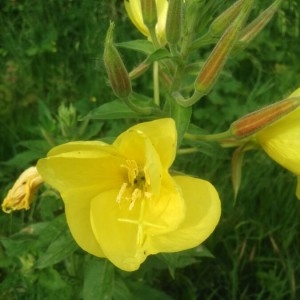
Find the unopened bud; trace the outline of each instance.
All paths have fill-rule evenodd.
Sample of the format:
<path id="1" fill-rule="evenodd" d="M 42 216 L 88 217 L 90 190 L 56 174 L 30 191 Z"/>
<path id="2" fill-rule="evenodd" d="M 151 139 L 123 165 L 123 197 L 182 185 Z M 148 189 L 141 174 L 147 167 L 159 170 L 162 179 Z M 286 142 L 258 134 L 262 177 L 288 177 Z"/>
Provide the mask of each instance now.
<path id="1" fill-rule="evenodd" d="M 240 35 L 239 41 L 244 43 L 248 43 L 266 26 L 273 16 L 277 10 L 282 0 L 277 0 L 273 3 L 256 18 L 248 25 L 243 29 Z"/>
<path id="2" fill-rule="evenodd" d="M 300 97 L 291 97 L 293 98 L 288 98 L 273 104 L 265 107 L 259 110 L 246 115 L 238 120 L 231 124 L 230 129 L 231 133 L 235 138 L 240 139 L 247 137 L 254 134 L 260 130 L 280 119 L 296 109 L 300 106 Z"/>
<path id="3" fill-rule="evenodd" d="M 209 31 L 210 35 L 217 36 L 223 33 L 228 26 L 233 22 L 240 12 L 244 2 L 244 0 L 240 0 L 236 2 L 215 19 L 210 26 Z"/>
<path id="4" fill-rule="evenodd" d="M 245 0 L 241 9 L 241 12 L 232 24 L 224 33 L 203 66 L 194 83 L 195 89 L 200 95 L 206 95 L 210 90 L 214 84 L 218 77 L 239 35 L 240 30 L 247 18 L 250 11 L 252 7 L 253 0 Z"/>
<path id="5" fill-rule="evenodd" d="M 116 96 L 120 98 L 124 98 L 128 97 L 132 90 L 131 87 L 131 82 L 128 73 L 121 57 L 119 53 L 113 43 L 113 33 L 114 25 L 115 24 L 111 23 L 106 35 L 104 51 L 104 55 L 103 55 L 105 67 L 108 75 L 111 86 Z"/>
<path id="6" fill-rule="evenodd" d="M 179 40 L 181 36 L 181 32 L 182 14 L 182 0 L 169 0 L 169 4 L 167 16 L 166 29 L 166 38 L 168 43 L 172 45 L 176 45 Z"/>

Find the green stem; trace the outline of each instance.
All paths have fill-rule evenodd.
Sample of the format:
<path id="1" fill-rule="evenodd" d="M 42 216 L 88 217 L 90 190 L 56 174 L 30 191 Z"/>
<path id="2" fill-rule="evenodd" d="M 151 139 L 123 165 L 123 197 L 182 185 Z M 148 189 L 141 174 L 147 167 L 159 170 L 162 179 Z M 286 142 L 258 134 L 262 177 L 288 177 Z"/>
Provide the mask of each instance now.
<path id="1" fill-rule="evenodd" d="M 191 140 L 209 141 L 220 141 L 226 139 L 233 137 L 232 136 L 231 132 L 228 129 L 227 131 L 219 133 L 214 134 L 200 135 L 199 134 L 195 135 L 196 134 L 185 133 L 184 138 Z"/>
<path id="2" fill-rule="evenodd" d="M 155 27 L 150 27 L 152 28 L 148 28 L 152 42 L 153 42 L 153 44 L 157 50 L 158 49 L 162 47 L 161 46 L 157 38 L 156 31 L 155 32 Z"/>
<path id="3" fill-rule="evenodd" d="M 191 106 L 200 100 L 205 94 L 201 93 L 200 93 L 195 90 L 193 95 L 190 97 L 186 99 L 182 96 L 180 92 L 176 92 L 172 93 L 173 98 L 175 99 L 178 104 L 184 107 L 189 107 Z"/>
<path id="4" fill-rule="evenodd" d="M 133 111 L 139 114 L 144 115 L 153 115 L 153 114 L 157 115 L 161 115 L 161 112 L 159 108 L 153 107 L 142 107 L 138 106 L 132 102 L 129 95 L 129 97 L 123 98 L 122 99 L 127 106 Z"/>
<path id="5" fill-rule="evenodd" d="M 176 45 L 172 44 L 169 44 L 169 48 L 172 55 L 172 56 L 177 57 L 179 54 L 177 50 L 177 49 Z"/>
<path id="6" fill-rule="evenodd" d="M 177 154 L 179 155 L 184 154 L 189 154 L 199 152 L 199 148 L 195 148 L 196 147 L 192 148 L 182 149 L 177 150 Z"/>
<path id="7" fill-rule="evenodd" d="M 157 61 L 156 60 L 153 64 L 153 79 L 154 97 L 154 101 L 155 105 L 159 106 L 160 104 L 160 95 L 159 78 L 159 65 Z"/>

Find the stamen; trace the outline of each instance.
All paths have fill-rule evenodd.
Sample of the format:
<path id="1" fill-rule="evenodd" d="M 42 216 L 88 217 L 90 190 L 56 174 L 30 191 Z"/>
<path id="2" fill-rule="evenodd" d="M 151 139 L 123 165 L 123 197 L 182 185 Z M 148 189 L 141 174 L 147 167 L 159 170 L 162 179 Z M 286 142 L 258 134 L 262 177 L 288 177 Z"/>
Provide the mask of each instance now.
<path id="1" fill-rule="evenodd" d="M 142 196 L 142 191 L 140 189 L 136 188 L 136 190 L 135 188 L 132 194 L 131 201 L 129 208 L 129 210 L 133 210 L 131 209 L 133 208 L 136 201 L 137 200 L 141 198 Z"/>
<path id="2" fill-rule="evenodd" d="M 122 199 L 125 192 L 128 184 L 127 183 L 123 183 L 117 196 L 116 202 L 119 204 L 120 204 L 121 200 Z"/>

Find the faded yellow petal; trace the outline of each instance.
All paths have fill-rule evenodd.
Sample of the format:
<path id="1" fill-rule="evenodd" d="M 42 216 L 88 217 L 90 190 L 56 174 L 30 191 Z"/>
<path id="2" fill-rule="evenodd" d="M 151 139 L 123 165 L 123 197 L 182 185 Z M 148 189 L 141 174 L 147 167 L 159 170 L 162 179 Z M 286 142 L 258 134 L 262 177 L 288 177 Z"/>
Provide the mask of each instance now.
<path id="1" fill-rule="evenodd" d="M 129 210 L 127 205 L 120 204 L 116 201 L 119 190 L 111 190 L 102 193 L 93 199 L 91 205 L 91 222 L 94 234 L 106 257 L 114 264 L 121 269 L 127 271 L 133 271 L 139 268 L 140 264 L 145 260 L 148 254 L 145 247 L 145 236 L 143 230 L 138 225 L 141 203 L 139 202 L 135 204 L 132 210 Z"/>
<path id="2" fill-rule="evenodd" d="M 53 148 L 49 153 L 47 158 L 41 159 L 38 162 L 37 167 L 38 171 L 44 180 L 54 188 L 61 192 L 71 190 L 77 187 L 87 188 L 88 187 L 95 192 L 118 186 L 124 181 L 124 177 L 127 174 L 119 167 L 124 161 L 124 157 L 120 156 L 116 150 L 112 146 L 98 142 L 78 142 L 76 143 L 69 143 Z"/>
<path id="3" fill-rule="evenodd" d="M 174 120 L 170 118 L 166 118 L 142 123 L 136 125 L 132 127 L 127 131 L 120 135 L 116 140 L 113 145 L 119 148 L 121 144 L 125 141 L 128 143 L 128 151 L 131 147 L 131 152 L 137 155 L 139 155 L 134 148 L 135 147 L 134 142 L 129 139 L 128 131 L 135 131 L 143 134 L 148 137 L 156 150 L 160 158 L 163 168 L 169 168 L 175 159 L 177 142 L 177 134 Z"/>
<path id="4" fill-rule="evenodd" d="M 2 210 L 7 213 L 9 213 L 15 210 L 29 209 L 31 203 L 33 199 L 34 194 L 38 188 L 43 182 L 43 179 L 37 171 L 36 167 L 30 167 L 23 172 L 21 174 L 14 184 L 12 188 L 9 190 L 7 195 L 3 201 L 2 206 Z"/>
<path id="5" fill-rule="evenodd" d="M 201 243 L 212 233 L 219 221 L 221 212 L 221 206 L 218 194 L 215 188 L 207 181 L 187 176 L 175 176 L 174 179 L 182 191 L 186 207 L 186 217 L 178 229 L 170 233 L 159 236 L 155 236 L 151 241 L 152 248 L 159 252 L 175 252 L 195 247 Z"/>

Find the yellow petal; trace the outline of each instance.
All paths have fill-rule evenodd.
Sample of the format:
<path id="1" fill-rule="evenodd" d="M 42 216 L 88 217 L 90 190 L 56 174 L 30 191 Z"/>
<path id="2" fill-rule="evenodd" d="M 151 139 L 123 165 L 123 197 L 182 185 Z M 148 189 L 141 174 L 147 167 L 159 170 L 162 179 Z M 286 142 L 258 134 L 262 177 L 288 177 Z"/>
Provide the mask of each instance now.
<path id="1" fill-rule="evenodd" d="M 99 195 L 92 200 L 91 207 L 91 222 L 94 234 L 106 257 L 114 264 L 121 269 L 127 271 L 133 271 L 139 268 L 140 264 L 145 260 L 148 254 L 145 248 L 144 232 L 138 229 L 141 228 L 135 223 L 139 220 L 140 206 L 141 203 L 136 203 L 132 210 L 129 210 L 127 205 L 119 205 L 116 200 L 119 190 L 110 190 Z M 130 222 L 131 219 L 133 223 Z"/>
<path id="2" fill-rule="evenodd" d="M 159 197 L 152 199 L 147 200 L 145 205 L 145 209 L 144 220 L 150 224 L 154 225 L 148 227 L 147 232 L 150 236 L 153 236 L 173 231 L 178 228 L 184 219 L 186 215 L 186 211 L 185 202 L 181 192 L 181 190 L 173 179 L 169 174 L 164 174 L 162 181 L 161 190 Z"/>
<path id="3" fill-rule="evenodd" d="M 116 140 L 113 145 L 117 148 L 120 154 L 127 157 L 127 159 L 135 161 L 140 169 L 145 172 L 146 180 L 149 185 L 151 185 L 151 192 L 153 196 L 158 195 L 160 191 L 161 180 L 162 176 L 162 170 L 161 159 L 158 154 L 151 141 L 142 131 L 131 128 L 119 136 Z"/>
<path id="4" fill-rule="evenodd" d="M 186 176 L 177 176 L 173 178 L 180 187 L 181 187 L 186 206 L 186 217 L 178 229 L 170 233 L 159 236 L 155 236 L 151 241 L 152 247 L 158 252 L 172 252 L 179 251 L 197 246 L 201 243 L 212 233 L 219 221 L 221 210 L 220 200 L 217 192 L 213 186 L 207 181 Z"/>
<path id="5" fill-rule="evenodd" d="M 163 168 L 169 168 L 175 159 L 177 142 L 177 134 L 174 120 L 170 118 L 166 118 L 153 121 L 141 123 L 134 126 L 130 128 L 125 132 L 119 136 L 113 144 L 115 147 L 119 148 L 121 143 L 128 140 L 128 132 L 132 131 L 136 131 L 142 133 L 150 139 L 160 158 Z M 128 149 L 134 148 L 133 142 L 129 141 Z M 130 143 L 133 145 L 130 148 Z"/>
<path id="6" fill-rule="evenodd" d="M 115 149 L 110 145 L 106 143 L 99 141 L 76 141 L 74 142 L 70 142 L 63 144 L 57 146 L 51 149 L 47 154 L 47 156 L 51 156 L 60 155 L 64 156 L 65 154 L 68 158 L 69 156 L 78 157 L 82 157 L 82 153 L 80 152 L 84 151 L 87 156 L 92 157 L 100 157 L 108 155 L 109 153 L 112 155 L 118 155 L 118 153 L 116 149 Z"/>
<path id="7" fill-rule="evenodd" d="M 149 32 L 143 21 L 142 13 L 141 9 L 141 5 L 140 0 L 125 0 L 125 8 L 127 13 L 129 17 L 132 22 L 140 32 L 144 35 L 148 37 L 150 36 Z"/>
<path id="8" fill-rule="evenodd" d="M 49 152 L 48 157 L 38 161 L 37 167 L 40 174 L 45 181 L 60 192 L 61 196 L 65 203 L 65 207 L 68 225 L 75 240 L 85 251 L 97 256 L 104 256 L 103 252 L 94 236 L 90 222 L 90 207 L 92 199 L 104 190 L 108 190 L 114 188 L 120 188 L 127 175 L 125 171 L 121 167 L 125 160 L 125 158 L 119 155 L 115 148 L 109 145 L 99 142 L 75 142 L 65 144 L 54 148 Z"/>
<path id="9" fill-rule="evenodd" d="M 297 97 L 299 97 L 300 95 L 300 88 L 297 89 L 290 94 L 288 98 Z"/>
<path id="10" fill-rule="evenodd" d="M 168 1 L 166 0 L 156 0 L 157 14 L 158 21 L 156 25 L 156 32 L 158 39 L 161 43 L 163 46 L 166 42 L 165 31 L 167 15 L 168 7 Z"/>
<path id="11" fill-rule="evenodd" d="M 144 25 L 143 19 L 140 0 L 124 0 L 126 11 L 129 17 L 132 22 L 141 33 L 150 39 L 150 34 L 147 27 Z M 165 33 L 166 20 L 167 16 L 168 4 L 168 0 L 156 0 L 157 16 L 156 33 L 158 39 L 163 46 L 166 42 Z"/>
<path id="12" fill-rule="evenodd" d="M 296 109 L 296 110 L 281 119 L 275 123 L 260 131 L 257 135 L 257 140 L 258 142 L 272 159 L 287 169 L 296 174 L 300 174 L 300 125 L 299 121 L 300 117 L 300 109 Z"/>
<path id="13" fill-rule="evenodd" d="M 73 237 L 79 246 L 84 250 L 93 255 L 100 257 L 105 257 L 105 256 L 100 246 L 95 237 L 91 226 L 90 215 L 90 209 L 92 197 L 95 193 L 89 193 L 89 190 L 77 188 L 75 188 L 62 194 L 65 202 L 65 210 L 67 221 L 69 227 Z"/>
<path id="14" fill-rule="evenodd" d="M 47 158 L 41 159 L 38 162 L 37 167 L 38 171 L 44 180 L 54 188 L 62 193 L 66 191 L 74 189 L 78 187 L 84 188 L 89 188 L 95 192 L 103 189 L 107 189 L 118 186 L 124 181 L 125 172 L 119 166 L 124 162 L 125 158 L 119 155 L 117 151 L 112 146 L 98 142 L 77 142 L 75 143 L 69 143 L 53 148 L 49 153 Z"/>
<path id="15" fill-rule="evenodd" d="M 132 209 L 128 209 L 128 204 L 124 203 L 124 199 L 120 204 L 116 201 L 119 190 L 105 192 L 96 197 L 92 200 L 91 211 L 91 220 L 93 231 L 106 257 L 114 264 L 123 270 L 130 271 L 136 270 L 149 254 L 157 253 L 157 250 L 152 245 L 150 241 L 156 238 L 156 236 L 176 229 L 185 217 L 185 207 L 181 195 L 173 183 L 173 190 L 168 186 L 163 186 L 160 197 L 155 200 L 145 198 L 137 200 Z"/>

